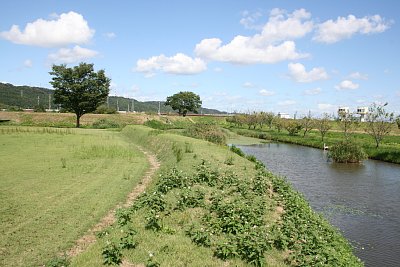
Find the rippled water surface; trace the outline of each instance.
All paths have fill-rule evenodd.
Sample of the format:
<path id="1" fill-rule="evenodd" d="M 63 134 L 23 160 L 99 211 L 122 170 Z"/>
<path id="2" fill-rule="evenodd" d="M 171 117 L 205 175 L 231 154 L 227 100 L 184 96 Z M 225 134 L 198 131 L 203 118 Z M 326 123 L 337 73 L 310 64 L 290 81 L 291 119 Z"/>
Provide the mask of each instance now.
<path id="1" fill-rule="evenodd" d="M 355 254 L 363 260 L 366 266 L 400 266 L 400 165 L 371 160 L 364 161 L 362 165 L 354 164 L 335 164 L 327 160 L 326 152 L 316 149 L 288 144 L 271 144 L 245 146 L 238 146 L 247 154 L 254 155 L 266 165 L 273 173 L 285 176 L 298 191 L 302 192 L 315 210 L 323 213 L 330 222 L 341 230 L 346 238 L 350 240 L 355 247 Z"/>

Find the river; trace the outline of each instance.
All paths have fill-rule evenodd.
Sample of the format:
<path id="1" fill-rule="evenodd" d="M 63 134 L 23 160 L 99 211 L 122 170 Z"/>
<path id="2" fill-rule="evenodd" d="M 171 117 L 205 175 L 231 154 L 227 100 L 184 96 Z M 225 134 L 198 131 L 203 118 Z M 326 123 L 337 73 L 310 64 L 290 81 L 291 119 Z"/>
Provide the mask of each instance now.
<path id="1" fill-rule="evenodd" d="M 266 165 L 269 170 L 278 175 L 286 176 L 288 181 L 299 191 L 303 194 L 315 211 L 322 213 L 333 225 L 340 229 L 343 234 L 355 247 L 355 254 L 368 266 L 400 266 L 400 165 L 371 160 L 367 160 L 360 164 L 339 164 L 333 163 L 327 159 L 327 152 L 317 149 L 297 145 L 276 143 L 246 146 L 237 146 L 244 152 L 255 156 Z"/>

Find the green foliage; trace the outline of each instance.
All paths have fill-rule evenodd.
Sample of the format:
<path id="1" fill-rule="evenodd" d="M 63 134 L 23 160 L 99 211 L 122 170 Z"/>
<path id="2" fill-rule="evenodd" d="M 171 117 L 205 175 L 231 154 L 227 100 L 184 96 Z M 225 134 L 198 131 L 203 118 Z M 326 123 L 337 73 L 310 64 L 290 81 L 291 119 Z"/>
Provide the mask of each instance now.
<path id="1" fill-rule="evenodd" d="M 195 138 L 201 139 L 217 144 L 221 144 L 221 145 L 226 143 L 226 136 L 224 132 L 222 131 L 220 127 L 214 124 L 200 123 L 196 123 L 189 127 L 185 132 L 188 136 Z"/>
<path id="2" fill-rule="evenodd" d="M 333 159 L 333 161 L 340 163 L 357 163 L 367 158 L 367 155 L 359 144 L 349 139 L 347 139 L 337 143 L 330 147 L 329 153 L 328 156 Z"/>
<path id="3" fill-rule="evenodd" d="M 34 112 L 46 112 L 46 108 L 42 105 L 36 105 L 34 108 Z"/>
<path id="4" fill-rule="evenodd" d="M 52 259 L 44 264 L 45 267 L 66 267 L 70 266 L 70 261 L 67 257 L 66 255 L 65 255 L 61 257 L 57 257 Z"/>
<path id="5" fill-rule="evenodd" d="M 366 132 L 374 138 L 376 144 L 376 148 L 378 148 L 380 144 L 384 137 L 390 133 L 394 119 L 394 114 L 387 112 L 384 108 L 388 103 L 383 104 L 385 105 L 378 105 L 374 103 L 369 109 L 369 113 L 367 117 L 367 121 Z"/>
<path id="6" fill-rule="evenodd" d="M 230 166 L 233 165 L 234 165 L 234 158 L 230 155 L 229 157 L 228 155 L 224 162 L 225 164 Z"/>
<path id="7" fill-rule="evenodd" d="M 138 243 L 135 239 L 136 235 L 137 235 L 137 231 L 132 228 L 129 228 L 124 231 L 124 233 L 125 233 L 123 237 L 121 237 L 120 242 L 120 247 L 123 249 L 133 249 L 137 247 Z"/>
<path id="8" fill-rule="evenodd" d="M 177 204 L 177 208 L 181 210 L 183 210 L 186 208 L 193 208 L 200 207 L 204 206 L 205 194 L 205 193 L 199 189 L 198 188 L 194 190 L 192 188 L 188 187 L 189 188 L 184 188 L 180 191 Z"/>
<path id="9" fill-rule="evenodd" d="M 106 246 L 102 249 L 103 263 L 106 265 L 118 265 L 122 263 L 122 255 L 121 248 L 117 245 L 111 242 L 107 241 L 107 242 Z"/>
<path id="10" fill-rule="evenodd" d="M 211 237 L 212 233 L 209 229 L 202 227 L 197 228 L 193 225 L 191 225 L 189 229 L 186 231 L 186 235 L 189 236 L 193 243 L 194 243 L 199 246 L 210 247 L 211 245 Z"/>
<path id="11" fill-rule="evenodd" d="M 99 105 L 93 113 L 98 114 L 117 114 L 117 110 L 115 108 L 111 107 L 109 107 L 105 104 L 100 104 L 102 105 Z"/>
<path id="12" fill-rule="evenodd" d="M 104 69 L 94 73 L 93 64 L 80 63 L 79 65 L 71 68 L 66 67 L 66 65 L 53 65 L 50 73 L 53 77 L 51 82 L 50 82 L 55 89 L 54 94 L 54 102 L 57 104 L 61 104 L 63 108 L 72 111 L 76 114 L 76 127 L 80 127 L 80 117 L 86 113 L 94 112 L 100 104 L 104 103 L 109 92 L 110 79 L 105 76 Z"/>
<path id="13" fill-rule="evenodd" d="M 396 121 L 396 123 L 399 130 L 400 128 L 400 116 L 398 116 L 395 121 Z"/>
<path id="14" fill-rule="evenodd" d="M 201 107 L 202 101 L 201 101 L 199 96 L 192 92 L 184 91 L 185 92 L 180 92 L 168 97 L 164 105 L 168 105 L 172 107 L 172 109 L 177 110 L 180 115 L 185 116 L 186 116 L 187 113 L 191 111 L 191 112 L 198 113 L 198 109 Z"/>
<path id="15" fill-rule="evenodd" d="M 178 143 L 173 143 L 172 148 L 174 154 L 176 158 L 177 163 L 178 163 L 182 160 L 183 156 L 183 152 L 181 147 L 176 144 Z"/>
<path id="16" fill-rule="evenodd" d="M 106 118 L 102 118 L 97 120 L 92 124 L 92 128 L 99 129 L 117 128 L 122 128 L 126 125 L 124 123 L 120 123 L 110 119 Z"/>
<path id="17" fill-rule="evenodd" d="M 289 135 L 293 136 L 296 135 L 300 132 L 303 127 L 303 126 L 302 122 L 294 120 L 287 121 L 286 120 L 284 125 L 286 130 L 288 131 Z"/>
<path id="18" fill-rule="evenodd" d="M 238 149 L 235 145 L 231 145 L 230 148 L 231 151 L 242 157 L 245 157 L 245 155 L 243 151 L 239 148 Z"/>
<path id="19" fill-rule="evenodd" d="M 168 124 L 161 122 L 162 121 L 151 119 L 153 120 L 148 120 L 143 124 L 154 129 L 163 130 L 171 129 L 172 127 Z"/>

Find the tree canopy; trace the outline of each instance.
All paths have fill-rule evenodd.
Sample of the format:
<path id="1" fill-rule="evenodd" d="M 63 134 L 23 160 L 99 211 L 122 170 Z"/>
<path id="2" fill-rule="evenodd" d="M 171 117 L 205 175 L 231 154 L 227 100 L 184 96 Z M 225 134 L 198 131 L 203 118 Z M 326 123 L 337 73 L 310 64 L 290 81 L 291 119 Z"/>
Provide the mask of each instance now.
<path id="1" fill-rule="evenodd" d="M 87 113 L 95 111 L 98 106 L 105 102 L 109 93 L 110 79 L 105 76 L 105 70 L 100 70 L 96 73 L 93 68 L 93 64 L 82 63 L 69 69 L 65 64 L 59 65 L 53 65 L 50 73 L 53 77 L 50 83 L 55 88 L 54 95 L 54 102 L 57 104 L 61 104 L 63 108 L 76 114 L 76 127 L 80 127 L 80 117 Z"/>
<path id="2" fill-rule="evenodd" d="M 201 106 L 202 102 L 200 99 L 199 95 L 196 94 L 192 92 L 186 91 L 182 92 L 180 92 L 168 97 L 164 105 L 168 105 L 172 107 L 172 109 L 177 110 L 180 115 L 185 116 L 190 111 L 198 114 L 198 110 Z"/>

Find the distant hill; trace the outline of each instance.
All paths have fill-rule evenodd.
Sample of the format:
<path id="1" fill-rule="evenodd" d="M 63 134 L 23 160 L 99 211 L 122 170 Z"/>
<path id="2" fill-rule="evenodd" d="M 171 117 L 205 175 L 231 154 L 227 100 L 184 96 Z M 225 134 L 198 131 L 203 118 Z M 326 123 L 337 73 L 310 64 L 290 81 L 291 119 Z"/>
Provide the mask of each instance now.
<path id="1" fill-rule="evenodd" d="M 17 86 L 7 83 L 0 83 L 0 108 L 18 107 L 24 109 L 29 108 L 33 108 L 38 105 L 44 106 L 46 108 L 54 109 L 57 107 L 53 102 L 53 96 L 54 90 L 40 87 L 22 86 Z M 110 96 L 108 100 L 108 105 L 121 111 L 132 111 L 132 102 L 133 104 L 133 110 L 137 112 L 158 112 L 159 106 L 159 101 L 149 101 L 143 102 L 130 98 L 115 96 Z M 209 114 L 221 114 L 226 113 L 213 109 L 201 108 L 198 113 Z M 160 101 L 160 109 L 161 113 L 172 113 L 174 112 L 170 106 L 164 106 L 165 101 Z"/>

